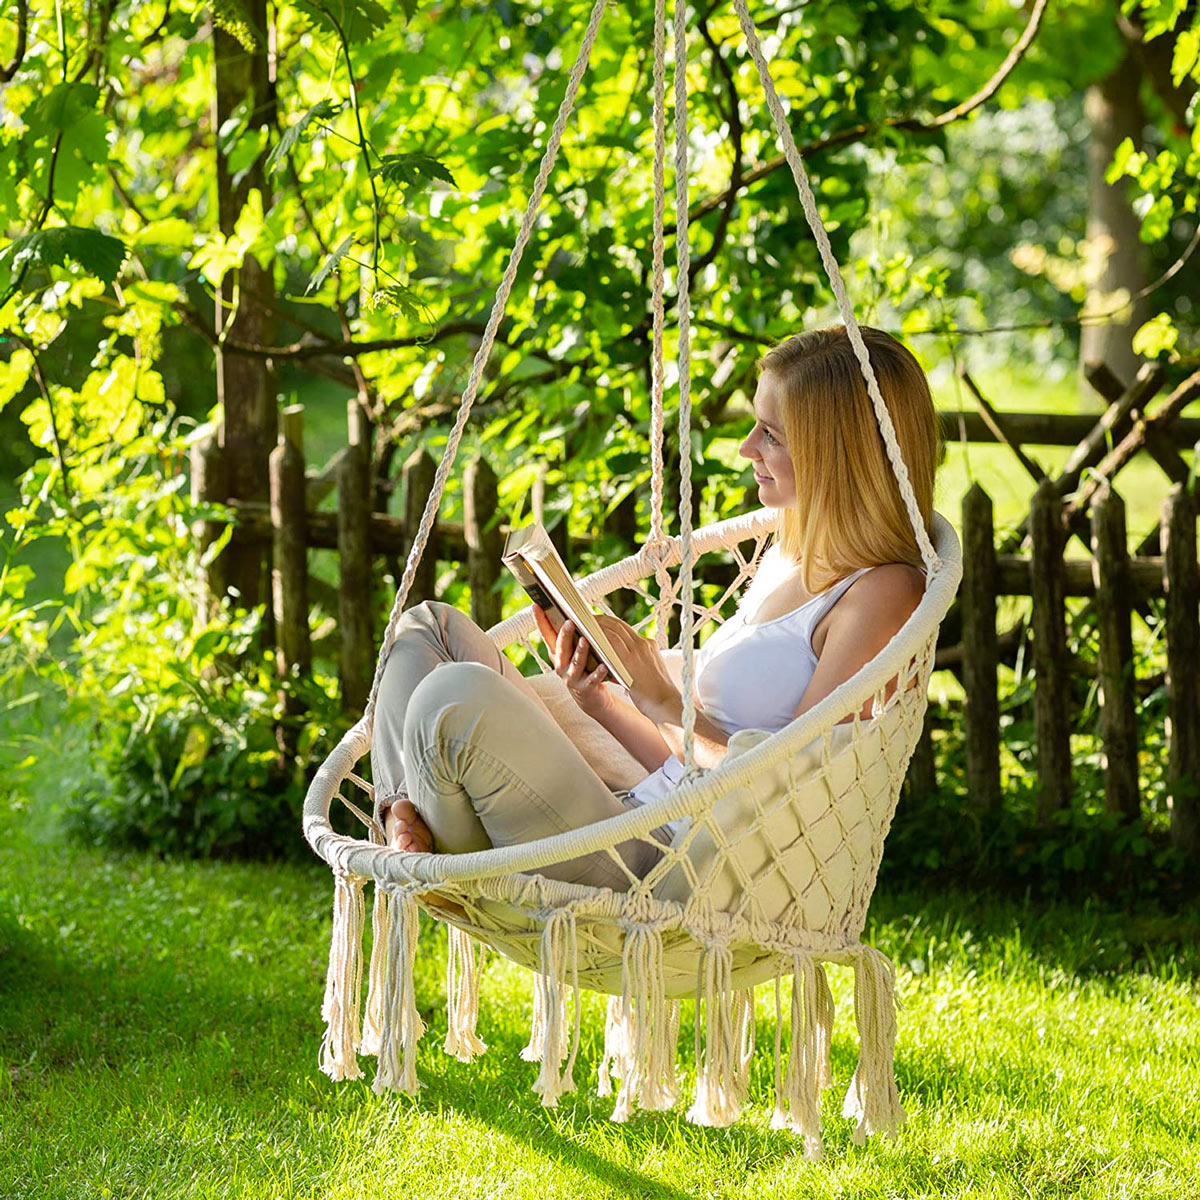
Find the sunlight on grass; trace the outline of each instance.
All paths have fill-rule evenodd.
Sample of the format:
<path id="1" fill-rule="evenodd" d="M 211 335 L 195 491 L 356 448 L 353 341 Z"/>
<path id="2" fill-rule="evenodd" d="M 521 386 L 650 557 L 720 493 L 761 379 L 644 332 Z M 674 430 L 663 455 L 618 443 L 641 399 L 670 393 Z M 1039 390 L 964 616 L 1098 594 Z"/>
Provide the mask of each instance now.
<path id="1" fill-rule="evenodd" d="M 830 970 L 838 1012 L 833 1053 L 836 1083 L 825 1099 L 827 1158 L 807 1163 L 789 1134 L 769 1130 L 774 1002 L 772 986 L 759 988 L 752 1101 L 743 1120 L 728 1130 L 700 1130 L 676 1112 L 639 1115 L 624 1126 L 606 1120 L 612 1103 L 593 1094 L 604 1023 L 602 998 L 587 995 L 576 1093 L 548 1111 L 529 1090 L 537 1068 L 518 1057 L 528 1035 L 530 977 L 494 955 L 485 964 L 479 1030 L 491 1049 L 471 1067 L 443 1054 L 445 937 L 431 924 L 423 929 L 418 968 L 420 1007 L 430 1026 L 419 1055 L 420 1097 L 374 1096 L 368 1080 L 334 1086 L 316 1070 L 330 891 L 324 868 L 168 863 L 141 856 L 103 857 L 37 836 L 24 812 L 0 813 L 0 940 L 5 1017 L 0 1040 L 0 1197 L 226 1197 L 691 1196 L 1185 1197 L 1187 1181 L 1200 1178 L 1200 1122 L 1191 1103 L 1198 1074 L 1200 909 L 1169 917 L 1084 908 L 1040 908 L 967 896 L 878 896 L 868 934 L 897 964 L 900 1003 L 897 1076 L 910 1121 L 898 1139 L 853 1147 L 839 1103 L 857 1054 L 850 971 Z M 680 1050 L 686 1097 L 692 1084 L 690 1015 L 686 1015 Z"/>

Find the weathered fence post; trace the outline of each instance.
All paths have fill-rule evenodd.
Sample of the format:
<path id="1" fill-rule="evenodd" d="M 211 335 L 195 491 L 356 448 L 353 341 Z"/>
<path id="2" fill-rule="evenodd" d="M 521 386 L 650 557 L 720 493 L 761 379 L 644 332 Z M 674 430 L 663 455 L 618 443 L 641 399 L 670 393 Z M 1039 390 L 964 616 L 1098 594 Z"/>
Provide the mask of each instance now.
<path id="1" fill-rule="evenodd" d="M 468 575 L 471 597 L 471 616 L 484 631 L 500 621 L 502 614 L 502 597 L 496 586 L 503 568 L 500 561 L 504 540 L 501 530 L 497 475 L 487 461 L 477 457 L 468 464 L 464 473 L 464 530 L 468 553 Z"/>
<path id="2" fill-rule="evenodd" d="M 905 780 L 909 795 L 918 798 L 923 798 L 933 794 L 937 789 L 937 771 L 932 736 L 932 711 L 927 707 L 923 722 L 922 729 L 911 758 Z"/>
<path id="3" fill-rule="evenodd" d="M 1164 503 L 1161 526 L 1166 604 L 1168 761 L 1167 775 L 1171 800 L 1171 839 L 1176 847 L 1194 861 L 1200 860 L 1200 582 L 1197 565 L 1195 504 L 1186 488 L 1175 486 Z"/>
<path id="4" fill-rule="evenodd" d="M 1034 716 L 1039 783 L 1038 818 L 1043 823 L 1070 800 L 1071 772 L 1069 729 L 1069 682 L 1064 618 L 1065 584 L 1062 555 L 1065 539 L 1061 516 L 1061 503 L 1053 482 L 1044 480 L 1037 488 L 1031 505 L 1029 527 L 1031 543 L 1030 588 L 1032 603 L 1033 659 L 1035 675 Z"/>
<path id="5" fill-rule="evenodd" d="M 216 431 L 212 431 L 209 435 L 192 445 L 190 456 L 191 481 L 190 486 L 192 504 L 223 503 L 228 499 L 228 480 L 225 459 Z M 203 624 L 212 618 L 226 591 L 226 576 L 222 554 L 218 554 L 201 568 L 196 607 L 196 624 Z M 202 562 L 225 528 L 224 522 L 201 520 L 194 525 L 193 533 Z"/>
<path id="6" fill-rule="evenodd" d="M 1133 653 L 1131 625 L 1132 600 L 1126 539 L 1125 506 L 1121 496 L 1108 487 L 1097 497 L 1092 516 L 1093 569 L 1099 646 L 1098 674 L 1101 700 L 1101 729 L 1104 747 L 1106 808 L 1131 820 L 1140 817 L 1140 796 L 1138 784 L 1138 735 L 1134 703 Z"/>
<path id="7" fill-rule="evenodd" d="M 276 622 L 277 670 L 283 678 L 307 673 L 312 663 L 308 619 L 307 523 L 303 442 L 303 405 L 286 407 L 282 413 L 279 440 L 269 459 L 270 505 L 273 545 L 272 592 Z M 284 702 L 289 715 L 297 710 L 297 698 L 290 692 Z"/>
<path id="8" fill-rule="evenodd" d="M 404 500 L 405 565 L 411 552 L 437 473 L 437 465 L 423 448 L 418 448 L 406 461 L 402 469 Z M 435 522 L 404 604 L 405 612 L 423 601 L 435 599 L 438 546 L 437 526 Z"/>
<path id="9" fill-rule="evenodd" d="M 1001 804 L 999 710 L 997 690 L 996 573 L 992 500 L 976 481 L 964 497 L 962 509 L 964 570 L 960 596 L 963 626 L 963 683 L 965 694 L 964 714 L 968 795 L 972 802 L 987 813 L 994 814 Z"/>
<path id="10" fill-rule="evenodd" d="M 370 511 L 370 439 L 367 415 L 360 401 L 356 397 L 348 402 L 349 452 L 340 464 L 338 472 L 338 519 L 340 655 L 339 674 L 343 710 L 357 712 L 365 707 L 373 674 L 373 644 L 371 622 L 373 587 L 369 533 Z"/>

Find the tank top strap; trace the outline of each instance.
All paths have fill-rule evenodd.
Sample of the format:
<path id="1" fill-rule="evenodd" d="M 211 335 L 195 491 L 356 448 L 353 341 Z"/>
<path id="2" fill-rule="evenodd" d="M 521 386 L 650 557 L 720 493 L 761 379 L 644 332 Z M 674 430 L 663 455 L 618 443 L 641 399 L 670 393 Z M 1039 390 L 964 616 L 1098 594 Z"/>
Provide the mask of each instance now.
<path id="1" fill-rule="evenodd" d="M 819 601 L 807 612 L 805 624 L 810 638 L 813 630 L 847 590 L 863 575 L 874 568 L 866 567 L 857 570 L 831 586 L 819 595 Z"/>

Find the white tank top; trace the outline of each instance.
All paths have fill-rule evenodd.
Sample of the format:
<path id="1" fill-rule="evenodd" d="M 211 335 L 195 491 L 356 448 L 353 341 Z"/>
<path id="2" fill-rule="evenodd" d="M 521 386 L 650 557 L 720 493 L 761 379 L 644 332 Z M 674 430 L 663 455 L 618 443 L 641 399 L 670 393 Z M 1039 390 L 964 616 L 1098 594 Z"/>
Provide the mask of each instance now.
<path id="1" fill-rule="evenodd" d="M 849 575 L 786 614 L 764 622 L 747 622 L 744 605 L 709 637 L 696 656 L 696 695 L 707 717 L 728 734 L 743 729 L 780 730 L 792 720 L 817 666 L 817 656 L 811 644 L 814 628 L 855 581 L 871 568 L 863 568 Z"/>
<path id="2" fill-rule="evenodd" d="M 764 557 L 735 614 L 710 635 L 695 657 L 695 687 L 698 702 L 706 717 L 728 734 L 744 729 L 780 730 L 792 720 L 816 668 L 818 658 L 811 644 L 813 630 L 851 585 L 871 568 L 859 569 L 779 618 L 751 623 L 746 620 L 746 608 L 757 609 L 759 597 L 770 592 L 789 568 L 774 546 Z M 674 756 L 648 776 L 630 792 L 630 803 L 642 803 L 659 797 L 682 777 L 682 766 Z"/>

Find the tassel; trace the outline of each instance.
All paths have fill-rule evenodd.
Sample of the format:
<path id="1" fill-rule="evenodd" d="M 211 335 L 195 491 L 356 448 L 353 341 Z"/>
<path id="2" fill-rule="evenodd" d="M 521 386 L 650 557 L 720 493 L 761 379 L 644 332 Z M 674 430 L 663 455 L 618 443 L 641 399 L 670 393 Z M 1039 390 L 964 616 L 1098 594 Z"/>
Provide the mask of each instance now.
<path id="1" fill-rule="evenodd" d="M 786 1076 L 783 1082 L 783 1094 L 776 1097 L 776 1116 L 782 1117 L 785 1102 L 790 1111 L 790 1117 L 783 1118 L 783 1123 L 804 1139 L 804 1150 L 806 1158 L 819 1159 L 823 1157 L 820 1094 L 823 1073 L 827 1078 L 828 1070 L 825 1062 L 832 1003 L 823 1011 L 828 985 L 823 970 L 807 952 L 795 952 L 793 959 L 793 989 L 791 1011 L 791 1048 Z"/>
<path id="2" fill-rule="evenodd" d="M 479 974 L 477 969 L 475 943 L 468 933 L 454 926 L 450 926 L 448 938 L 447 982 L 448 1026 L 444 1046 L 445 1051 L 467 1064 L 487 1049 L 486 1045 L 476 1034 Z"/>
<path id="3" fill-rule="evenodd" d="M 364 878 L 339 871 L 335 873 L 335 884 L 330 951 L 322 1013 L 326 1028 L 320 1052 L 320 1069 L 335 1081 L 359 1079 L 363 1076 L 357 1061 L 359 1014 L 362 978 L 362 943 L 365 921 L 363 894 Z"/>
<path id="4" fill-rule="evenodd" d="M 815 979 L 817 988 L 816 1019 L 816 1032 L 817 1082 L 820 1089 L 828 1088 L 832 1082 L 831 1050 L 834 1015 L 834 1002 L 826 971 L 823 964 L 814 960 Z"/>
<path id="5" fill-rule="evenodd" d="M 541 1061 L 541 1070 L 532 1088 L 542 1096 L 542 1106 L 555 1108 L 560 1095 L 575 1090 L 573 1071 L 579 1043 L 581 1011 L 574 911 L 560 908 L 549 917 L 543 930 L 540 955 L 540 969 L 535 978 L 534 1008 L 530 1043 L 520 1054 L 528 1061 Z M 566 973 L 569 962 L 574 992 L 573 1031 L 568 1030 L 565 1009 Z M 565 1054 L 568 1060 L 565 1069 L 560 1069 Z"/>
<path id="6" fill-rule="evenodd" d="M 388 937 L 387 942 L 378 1066 L 372 1089 L 378 1094 L 390 1089 L 412 1094 L 419 1090 L 415 1064 L 417 1043 L 426 1030 L 416 1006 L 414 972 L 419 926 L 419 913 L 415 896 L 409 891 L 389 890 Z"/>
<path id="7" fill-rule="evenodd" d="M 739 990 L 735 999 L 735 1010 L 736 1018 L 734 1044 L 740 1047 L 740 1052 L 736 1075 L 736 1095 L 739 1105 L 744 1104 L 749 1095 L 750 1069 L 755 1047 L 754 996 L 752 988 Z"/>
<path id="8" fill-rule="evenodd" d="M 874 1133 L 895 1134 L 907 1117 L 900 1101 L 894 1075 L 894 1052 L 897 1033 L 894 1000 L 894 973 L 890 959 L 874 948 L 861 946 L 855 962 L 855 1013 L 860 1043 L 859 1062 L 845 1098 L 843 1115 L 859 1122 L 853 1134 L 854 1143 L 862 1145 L 867 1136 Z"/>
<path id="9" fill-rule="evenodd" d="M 775 1130 L 783 1129 L 788 1127 L 782 1076 L 782 1033 L 783 1023 L 781 989 L 781 978 L 778 974 L 774 980 L 775 1018 L 775 1031 L 773 1052 L 774 1068 L 774 1107 L 769 1127 Z"/>
<path id="10" fill-rule="evenodd" d="M 368 992 L 359 1053 L 370 1055 L 378 1055 L 381 1040 L 387 947 L 390 935 L 390 911 L 387 894 L 377 881 L 375 885 L 371 922 L 372 930 L 372 950 L 368 975 Z"/>
<path id="11" fill-rule="evenodd" d="M 740 1098 L 740 1046 L 736 1040 L 734 1005 L 741 1002 L 732 989 L 732 953 L 727 944 L 712 944 L 704 951 L 700 967 L 701 983 L 698 992 L 702 994 L 705 1013 L 705 1044 L 701 1056 L 701 1026 L 698 1002 L 696 1031 L 697 1090 L 695 1100 L 687 1115 L 688 1120 L 699 1125 L 721 1127 L 731 1124 L 739 1115 L 742 1102 Z"/>
<path id="12" fill-rule="evenodd" d="M 678 1028 L 678 1006 L 666 999 L 663 972 L 663 950 L 661 932 L 650 923 L 636 923 L 627 928 L 623 954 L 623 993 L 618 1011 L 621 1023 L 621 1033 L 610 1051 L 607 1027 L 605 1056 L 602 1066 L 602 1095 L 608 1094 L 608 1064 L 610 1057 L 622 1082 L 612 1119 L 624 1122 L 635 1106 L 654 1111 L 668 1110 L 679 1100 L 679 1091 L 676 1073 L 676 1047 Z M 610 1019 L 614 1009 L 610 1000 Z"/>
<path id="13" fill-rule="evenodd" d="M 602 1098 L 612 1094 L 612 1078 L 610 1071 L 619 1078 L 623 1078 L 625 1073 L 624 1063 L 628 1060 L 631 1031 L 626 1015 L 624 996 L 611 995 L 607 1004 L 603 1052 L 598 1074 L 597 1095 Z M 622 1122 L 627 1118 L 628 1112 L 613 1111 L 612 1120 Z"/>

